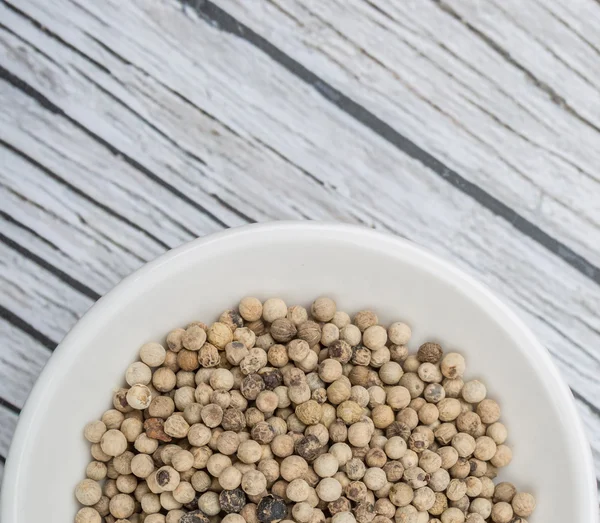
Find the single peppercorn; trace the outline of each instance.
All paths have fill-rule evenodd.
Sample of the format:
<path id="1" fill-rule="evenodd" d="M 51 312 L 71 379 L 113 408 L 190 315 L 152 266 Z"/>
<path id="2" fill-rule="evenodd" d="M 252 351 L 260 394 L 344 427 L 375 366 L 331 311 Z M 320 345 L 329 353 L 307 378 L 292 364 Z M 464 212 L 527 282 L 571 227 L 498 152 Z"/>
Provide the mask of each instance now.
<path id="1" fill-rule="evenodd" d="M 232 490 L 224 490 L 220 492 L 219 497 L 219 501 L 220 509 L 227 513 L 239 513 L 242 509 L 246 503 L 246 496 L 244 492 L 241 488 L 236 488 Z"/>
<path id="2" fill-rule="evenodd" d="M 277 496 L 269 495 L 262 498 L 258 504 L 256 512 L 257 519 L 262 523 L 269 523 L 278 521 L 284 518 L 287 512 L 287 507 L 284 500 Z"/>

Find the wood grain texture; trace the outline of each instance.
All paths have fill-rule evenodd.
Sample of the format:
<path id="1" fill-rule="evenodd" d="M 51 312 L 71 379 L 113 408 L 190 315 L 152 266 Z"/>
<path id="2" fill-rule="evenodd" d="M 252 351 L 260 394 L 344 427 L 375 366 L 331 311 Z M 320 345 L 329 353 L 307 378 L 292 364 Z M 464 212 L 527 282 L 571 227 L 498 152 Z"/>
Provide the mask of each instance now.
<path id="1" fill-rule="evenodd" d="M 600 178 L 597 173 L 600 133 L 559 104 L 524 73 L 520 64 L 489 45 L 486 32 L 481 37 L 437 2 L 392 2 L 384 0 L 338 0 L 327 2 L 308 0 L 219 0 L 215 2 L 293 57 L 454 169 L 521 212 L 532 222 L 549 231 L 597 265 L 600 261 L 600 251 L 591 239 L 599 235 L 600 215 Z M 583 44 L 567 47 L 588 66 L 587 71 L 600 84 L 599 62 L 594 50 Z M 578 96 L 576 106 L 600 104 L 600 89 L 587 85 L 585 90 L 573 89 L 569 96 Z M 479 14 L 494 29 L 501 22 L 507 35 L 524 33 L 503 16 Z M 579 82 L 576 72 L 560 70 L 564 83 Z M 557 37 L 555 23 L 543 26 L 549 41 Z M 465 2 L 458 0 L 459 5 L 481 5 L 481 10 L 492 9 L 489 2 Z M 547 71 L 556 70 L 552 55 L 544 51 L 548 58 Z M 565 32 L 578 44 L 580 40 L 567 28 L 560 26 L 561 34 Z M 530 4 L 523 11 L 536 17 L 537 9 Z M 533 46 L 520 41 L 520 49 L 526 53 Z M 541 53 L 530 51 L 530 60 L 535 61 Z"/>
<path id="2" fill-rule="evenodd" d="M 409 238 L 451 260 L 486 283 L 511 304 L 544 342 L 575 394 L 600 471 L 600 318 L 600 287 L 581 272 L 360 122 L 248 41 L 223 31 L 175 1 L 107 2 L 104 8 L 83 0 L 31 1 L 24 5 L 14 1 L 0 5 L 0 52 L 2 64 L 0 131 L 2 223 L 2 303 L 7 315 L 0 327 L 0 397 L 11 405 L 0 405 L 0 454 L 5 457 L 17 414 L 51 349 L 96 299 L 147 260 L 194 237 L 246 222 L 286 218 L 338 220 L 364 224 Z M 594 130 L 523 78 L 514 65 L 507 65 L 483 48 L 470 29 L 433 3 L 427 20 L 414 8 L 395 17 L 411 17 L 413 36 L 388 14 L 375 19 L 407 46 L 383 57 L 364 57 L 350 27 L 331 28 L 334 20 L 318 18 L 299 2 L 246 4 L 219 2 L 277 44 L 473 182 L 482 186 L 588 259 L 598 261 L 598 180 Z M 446 21 L 475 50 L 454 60 L 465 75 L 458 82 L 442 67 L 448 57 L 428 25 L 440 29 Z M 567 41 L 562 59 L 571 62 L 568 52 L 582 56 L 573 69 L 587 64 L 589 45 Z M 355 17 L 372 16 L 373 4 L 353 5 Z M 509 118 L 528 139 L 520 138 L 496 119 Z M 573 14 L 552 4 L 559 17 L 573 27 Z M 594 35 L 585 23 L 576 30 L 594 46 Z M 409 80 L 429 95 L 424 101 L 405 85 Z M 436 81 L 448 86 L 448 102 L 434 89 Z M 535 139 L 540 164 L 531 163 Z M 280 25 L 289 31 L 290 42 L 283 41 Z M 506 162 L 515 163 L 527 176 L 517 173 Z M 483 112 L 464 100 L 477 101 Z M 251 7 L 262 10 L 262 22 Z M 481 123 L 485 111 L 494 115 Z"/>

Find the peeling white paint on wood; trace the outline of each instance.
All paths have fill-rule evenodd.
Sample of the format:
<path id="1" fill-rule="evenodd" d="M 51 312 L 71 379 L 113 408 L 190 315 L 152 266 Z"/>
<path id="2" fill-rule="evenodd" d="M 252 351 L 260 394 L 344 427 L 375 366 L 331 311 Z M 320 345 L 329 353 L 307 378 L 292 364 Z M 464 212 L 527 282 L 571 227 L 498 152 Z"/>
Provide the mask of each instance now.
<path id="1" fill-rule="evenodd" d="M 108 2 L 102 9 L 86 0 L 31 1 L 19 7 L 48 30 L 47 34 L 6 4 L 1 4 L 0 54 L 3 67 L 40 93 L 37 100 L 9 82 L 0 81 L 0 137 L 9 147 L 1 146 L 0 196 L 6 216 L 1 226 L 10 243 L 2 248 L 2 305 L 51 341 L 58 342 L 95 299 L 148 259 L 192 238 L 252 220 L 310 218 L 362 223 L 407 237 L 458 263 L 510 302 L 542 339 L 575 393 L 600 468 L 600 318 L 600 287 L 341 110 L 246 41 L 221 31 L 173 1 Z M 280 6 L 268 2 L 219 0 L 220 5 L 434 155 L 593 262 L 599 261 L 599 148 L 591 147 L 598 136 L 582 131 L 586 124 L 567 112 L 478 42 L 461 24 L 434 5 L 372 2 L 393 12 L 382 19 L 367 2 L 319 3 L 318 16 L 298 0 L 280 0 Z M 0 397 L 20 408 L 50 351 L 7 321 L 0 322 Z M 576 55 L 572 67 L 580 73 L 594 48 L 548 20 L 547 31 L 563 35 L 562 61 Z M 0 455 L 5 455 L 17 415 L 0 406 Z M 364 56 L 377 22 L 385 25 L 385 47 Z M 455 59 L 440 47 L 445 22 L 455 31 Z M 594 37 L 584 23 L 576 28 L 592 43 Z M 446 61 L 461 69 L 460 79 L 453 77 Z M 447 87 L 447 97 L 436 91 L 436 81 Z M 356 28 L 345 14 L 362 22 Z M 535 29 L 538 40 L 549 33 Z"/>
<path id="2" fill-rule="evenodd" d="M 4 319 L 0 319 L 0 397 L 9 401 L 18 408 L 22 408 L 29 393 L 43 367 L 51 354 L 50 350 L 43 346 L 29 335 L 16 328 Z"/>

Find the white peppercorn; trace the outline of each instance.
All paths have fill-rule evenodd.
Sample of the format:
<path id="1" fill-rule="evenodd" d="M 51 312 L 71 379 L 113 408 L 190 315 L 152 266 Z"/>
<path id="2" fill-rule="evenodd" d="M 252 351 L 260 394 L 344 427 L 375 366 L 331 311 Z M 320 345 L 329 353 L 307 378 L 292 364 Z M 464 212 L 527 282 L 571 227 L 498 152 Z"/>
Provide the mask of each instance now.
<path id="1" fill-rule="evenodd" d="M 500 422 L 495 422 L 488 426 L 486 430 L 486 435 L 492 438 L 497 445 L 503 444 L 506 441 L 508 434 L 506 427 Z"/>
<path id="2" fill-rule="evenodd" d="M 142 410 L 146 409 L 150 405 L 152 398 L 152 394 L 148 386 L 141 384 L 135 384 L 127 391 L 126 398 L 127 404 L 134 409 L 138 410 Z"/>
<path id="3" fill-rule="evenodd" d="M 121 475 L 116 478 L 116 485 L 118 490 L 123 493 L 130 494 L 134 492 L 138 482 L 136 477 L 131 474 L 126 475 Z"/>
<path id="4" fill-rule="evenodd" d="M 299 456 L 292 455 L 283 459 L 280 466 L 280 473 L 283 479 L 289 482 L 305 476 L 308 470 L 308 465 L 305 459 Z"/>
<path id="5" fill-rule="evenodd" d="M 457 353 L 447 353 L 442 359 L 440 365 L 441 370 L 443 375 L 448 378 L 453 379 L 457 378 L 462 376 L 465 370 L 465 361 L 463 356 Z"/>
<path id="6" fill-rule="evenodd" d="M 302 502 L 308 499 L 310 488 L 307 482 L 303 479 L 298 478 L 291 481 L 288 485 L 286 489 L 286 495 L 289 500 L 297 503 Z"/>
<path id="7" fill-rule="evenodd" d="M 320 343 L 325 347 L 329 347 L 334 341 L 338 340 L 340 335 L 338 327 L 332 323 L 327 323 L 322 327 Z"/>
<path id="8" fill-rule="evenodd" d="M 185 437 L 188 433 L 189 429 L 189 425 L 182 416 L 177 414 L 172 414 L 164 423 L 164 432 L 168 435 L 175 438 L 181 438 Z"/>
<path id="9" fill-rule="evenodd" d="M 447 509 L 442 513 L 440 518 L 442 523 L 464 523 L 465 519 L 465 514 L 458 508 L 452 507 Z"/>
<path id="10" fill-rule="evenodd" d="M 367 469 L 363 478 L 363 481 L 368 488 L 373 491 L 378 490 L 382 488 L 387 484 L 387 480 L 385 472 L 380 468 L 372 467 Z"/>
<path id="11" fill-rule="evenodd" d="M 434 493 L 429 487 L 425 486 L 420 488 L 415 491 L 412 503 L 415 508 L 420 511 L 428 511 L 434 505 L 436 498 Z"/>
<path id="12" fill-rule="evenodd" d="M 407 445 L 405 440 L 399 436 L 393 436 L 387 440 L 384 446 L 385 454 L 391 459 L 398 459 L 402 458 L 405 454 L 407 450 Z"/>
<path id="13" fill-rule="evenodd" d="M 252 463 L 256 463 L 260 460 L 262 451 L 261 446 L 259 443 L 253 440 L 249 440 L 241 443 L 240 444 L 237 451 L 237 457 L 244 463 L 248 464 Z"/>
<path id="14" fill-rule="evenodd" d="M 239 313 L 244 320 L 249 321 L 256 321 L 260 319 L 262 315 L 262 311 L 263 307 L 261 301 L 254 297 L 245 297 L 240 300 L 238 307 Z"/>
<path id="15" fill-rule="evenodd" d="M 511 505 L 514 512 L 517 516 L 524 517 L 529 517 L 533 512 L 535 508 L 536 504 L 535 499 L 530 493 L 520 492 L 513 497 Z"/>
<path id="16" fill-rule="evenodd" d="M 134 500 L 130 495 L 120 493 L 112 497 L 109 504 L 109 508 L 111 515 L 118 519 L 125 519 L 132 515 L 135 509 L 135 504 Z"/>
<path id="17" fill-rule="evenodd" d="M 220 474 L 227 468 L 232 466 L 232 462 L 231 457 L 220 454 L 213 454 L 208 458 L 207 462 L 206 467 L 209 473 L 215 478 L 219 478 Z"/>
<path id="18" fill-rule="evenodd" d="M 264 320 L 270 323 L 274 322 L 276 319 L 283 318 L 287 316 L 288 309 L 285 303 L 282 299 L 278 298 L 269 298 L 264 302 L 262 312 L 262 316 Z"/>
<path id="19" fill-rule="evenodd" d="M 400 377 L 399 385 L 405 388 L 409 391 L 411 398 L 416 398 L 420 396 L 424 390 L 425 386 L 424 382 L 420 379 L 418 375 L 412 372 L 405 372 L 401 378 Z"/>
<path id="20" fill-rule="evenodd" d="M 498 421 L 500 417 L 500 408 L 497 402 L 491 399 L 483 399 L 477 406 L 477 413 L 480 417 L 482 422 L 486 424 L 494 423 Z"/>
<path id="21" fill-rule="evenodd" d="M 450 482 L 450 476 L 447 470 L 443 468 L 440 468 L 431 473 L 430 478 L 428 485 L 434 492 L 441 492 L 445 491 L 448 486 Z"/>
<path id="22" fill-rule="evenodd" d="M 254 470 L 249 471 L 244 473 L 242 477 L 241 488 L 249 495 L 258 495 L 265 491 L 267 484 L 266 478 L 262 472 Z"/>
<path id="23" fill-rule="evenodd" d="M 102 415 L 102 421 L 107 429 L 113 429 L 118 430 L 124 420 L 124 414 L 116 409 L 111 409 L 107 411 Z M 127 389 L 119 389 L 125 391 Z"/>
<path id="24" fill-rule="evenodd" d="M 98 511 L 93 508 L 89 507 L 85 507 L 80 509 L 77 513 L 75 517 L 75 523 L 101 523 L 102 519 Z"/>
<path id="25" fill-rule="evenodd" d="M 461 413 L 461 408 L 460 403 L 457 399 L 453 398 L 445 398 L 438 403 L 437 406 L 439 413 L 439 419 L 444 422 L 454 421 Z"/>
<path id="26" fill-rule="evenodd" d="M 340 339 L 348 343 L 352 347 L 356 346 L 361 342 L 362 336 L 360 329 L 356 325 L 350 324 L 340 329 Z"/>
<path id="27" fill-rule="evenodd" d="M 151 382 L 152 372 L 149 366 L 142 362 L 135 362 L 130 364 L 126 371 L 125 378 L 127 383 L 131 386 L 138 384 L 146 385 Z"/>
<path id="28" fill-rule="evenodd" d="M 494 523 L 509 523 L 513 516 L 513 510 L 510 504 L 506 502 L 498 502 L 493 505 L 491 513 L 491 518 Z"/>
<path id="29" fill-rule="evenodd" d="M 475 513 L 479 515 L 484 519 L 488 519 L 491 514 L 492 508 L 492 503 L 490 500 L 483 497 L 479 497 L 472 500 L 469 509 L 469 513 Z"/>
<path id="30" fill-rule="evenodd" d="M 96 481 L 100 481 L 107 476 L 107 467 L 105 463 L 98 461 L 91 461 L 86 468 L 86 474 L 87 478 Z"/>
<path id="31" fill-rule="evenodd" d="M 390 490 L 389 497 L 390 501 L 397 507 L 404 507 L 410 504 L 414 497 L 414 491 L 408 484 L 399 482 L 399 483 L 394 484 Z"/>
<path id="32" fill-rule="evenodd" d="M 158 367 L 164 363 L 166 355 L 166 351 L 163 346 L 154 342 L 150 342 L 152 343 L 147 343 L 142 346 L 139 351 L 139 357 L 142 362 L 150 367 Z"/>
<path id="33" fill-rule="evenodd" d="M 496 451 L 494 455 L 490 460 L 491 464 L 495 467 L 503 467 L 508 465 L 512 460 L 512 450 L 507 445 L 502 444 L 497 446 Z"/>
<path id="34" fill-rule="evenodd" d="M 107 430 L 106 424 L 102 421 L 98 420 L 87 423 L 84 429 L 84 436 L 89 442 L 94 443 L 99 443 L 103 435 Z"/>
<path id="35" fill-rule="evenodd" d="M 379 370 L 379 376 L 382 382 L 387 385 L 396 385 L 400 380 L 403 374 L 402 366 L 398 363 L 393 361 L 388 361 L 381 366 Z"/>
<path id="36" fill-rule="evenodd" d="M 118 456 L 126 451 L 128 442 L 123 433 L 115 429 L 110 429 L 101 436 L 100 445 L 103 452 L 110 456 Z"/>
<path id="37" fill-rule="evenodd" d="M 75 491 L 75 495 L 77 499 L 82 505 L 91 506 L 99 502 L 102 495 L 102 489 L 99 483 L 91 479 L 84 479 L 77 484 Z"/>
<path id="38" fill-rule="evenodd" d="M 323 478 L 319 483 L 316 488 L 317 494 L 322 501 L 329 502 L 334 501 L 340 497 L 342 493 L 342 487 L 338 480 L 329 477 L 327 478 Z"/>
<path id="39" fill-rule="evenodd" d="M 420 364 L 419 368 L 417 369 L 417 373 L 420 379 L 426 383 L 441 383 L 443 378 L 443 377 L 438 366 L 428 362 Z"/>
<path id="40" fill-rule="evenodd" d="M 215 492 L 206 492 L 202 494 L 198 500 L 198 507 L 202 512 L 208 516 L 216 516 L 221 510 L 219 500 L 219 495 Z"/>

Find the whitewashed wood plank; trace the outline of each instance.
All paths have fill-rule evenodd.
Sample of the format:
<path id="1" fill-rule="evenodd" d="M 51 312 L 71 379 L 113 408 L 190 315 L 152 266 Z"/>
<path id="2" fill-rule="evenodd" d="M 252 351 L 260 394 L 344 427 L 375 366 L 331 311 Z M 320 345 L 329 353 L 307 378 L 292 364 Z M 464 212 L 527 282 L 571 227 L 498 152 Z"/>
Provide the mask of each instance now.
<path id="1" fill-rule="evenodd" d="M 3 406 L 0 406 L 0 455 L 6 458 L 8 451 L 17 422 L 18 418 L 16 414 Z"/>
<path id="2" fill-rule="evenodd" d="M 596 48 L 581 35 L 554 14 L 551 8 L 554 2 L 547 0 L 530 2 L 524 10 L 522 2 L 511 0 L 499 2 L 495 0 L 494 3 L 508 21 L 528 35 L 528 43 L 533 40 L 538 47 L 529 50 L 527 54 L 532 55 L 536 52 L 543 52 L 552 62 L 551 67 L 558 63 L 567 68 L 568 74 L 566 78 L 569 83 L 574 75 L 587 84 L 594 90 L 600 90 L 600 48 Z M 595 7 L 596 16 L 600 18 L 600 6 Z M 580 99 L 583 93 L 577 92 L 577 98 Z M 487 16 L 484 11 L 481 16 Z"/>
<path id="3" fill-rule="evenodd" d="M 461 19 L 475 28 L 504 50 L 511 58 L 551 90 L 561 95 L 565 103 L 569 105 L 598 130 L 600 126 L 600 103 L 597 60 L 589 69 L 583 71 L 580 64 L 576 63 L 573 56 L 569 56 L 566 62 L 561 57 L 565 51 L 561 51 L 556 32 L 552 31 L 555 27 L 551 26 L 548 18 L 542 18 L 542 11 L 535 2 L 523 10 L 523 4 L 518 5 L 512 2 L 486 2 L 455 0 L 441 0 L 440 5 L 449 7 L 456 12 Z M 536 36 L 540 32 L 552 32 L 545 40 L 541 40 Z M 579 64 L 579 70 L 574 70 Z M 600 6 L 595 7 L 600 11 Z"/>
<path id="4" fill-rule="evenodd" d="M 596 473 L 599 483 L 599 492 L 600 490 L 600 431 L 598 431 L 597 416 L 590 410 L 588 406 L 578 402 L 577 406 L 579 413 L 584 425 L 591 448 L 594 461 L 596 465 Z"/>
<path id="5" fill-rule="evenodd" d="M 94 259 L 86 260 L 81 268 L 87 275 L 86 284 L 107 291 L 106 285 L 99 283 L 108 280 L 112 286 L 144 262 L 155 257 L 165 250 L 138 232 L 126 227 L 118 227 L 114 220 L 100 209 L 90 205 L 86 205 L 69 190 L 47 177 L 21 157 L 7 149 L 3 153 L 3 169 L 0 175 L 0 183 L 5 212 L 14 217 L 18 208 L 19 222 L 27 227 L 35 226 L 38 234 L 54 247 L 56 258 L 60 259 L 63 271 L 81 263 L 81 252 L 92 245 L 98 255 Z M 14 224 L 8 224 L 8 234 L 18 241 L 22 229 Z M 67 236 L 73 238 L 73 243 L 65 245 L 61 240 Z"/>
<path id="6" fill-rule="evenodd" d="M 326 105 L 322 99 L 304 86 L 300 85 L 284 71 L 272 70 L 272 62 L 237 39 L 217 33 L 220 38 L 225 40 L 227 45 L 223 45 L 223 54 L 214 63 L 204 64 L 204 75 L 212 73 L 214 77 L 209 78 L 216 84 L 211 93 L 210 108 L 223 115 L 231 127 L 242 128 L 245 135 L 254 130 L 258 116 L 271 118 L 270 123 L 273 127 L 268 129 L 260 129 L 261 138 L 281 150 L 283 154 L 315 171 L 326 174 L 328 184 L 335 185 L 340 195 L 353 194 L 368 195 L 374 186 L 395 197 L 404 190 L 403 184 L 396 185 L 387 179 L 362 180 L 360 175 L 373 170 L 383 172 L 393 172 L 404 162 L 407 171 L 415 170 L 414 162 L 407 164 L 400 154 L 359 127 L 344 115 L 340 115 L 336 109 Z M 168 24 L 160 29 L 168 31 L 169 41 L 180 38 L 195 40 L 198 47 L 205 47 L 211 44 L 216 35 L 214 30 L 206 26 L 198 32 L 197 20 L 188 20 L 178 11 L 169 12 L 169 17 L 164 11 L 144 13 L 136 11 L 134 5 L 131 15 L 141 17 L 137 25 L 141 34 L 135 37 L 144 41 L 144 47 L 135 40 L 117 51 L 124 53 L 128 61 L 141 62 L 146 67 L 157 67 L 149 52 L 160 52 L 159 48 L 150 48 L 153 41 L 154 22 L 148 20 L 149 16 L 160 14 L 160 23 Z M 175 85 L 182 90 L 184 95 L 200 104 L 207 101 L 197 95 L 199 86 L 209 87 L 203 75 L 196 77 L 183 79 L 177 76 L 177 71 L 184 70 L 194 73 L 194 65 L 173 64 L 174 68 L 166 72 L 157 71 L 156 76 L 179 82 Z M 224 57 L 227 64 L 236 63 L 246 77 L 246 91 L 233 90 L 218 82 L 220 76 L 218 72 Z M 374 194 L 372 201 L 365 196 L 348 206 L 362 211 L 382 202 L 379 194 Z M 341 154 L 335 149 L 326 149 L 318 144 L 328 144 L 334 135 L 341 145 L 356 153 L 352 157 L 352 163 L 346 159 L 351 155 Z M 303 101 L 298 107 L 292 106 L 290 100 L 286 98 L 285 113 L 279 114 L 281 107 L 276 96 L 284 92 L 293 94 L 289 99 Z M 583 376 L 589 376 L 590 369 L 595 370 L 597 363 L 593 354 L 584 355 Z M 260 71 L 261 75 L 248 76 L 249 70 L 243 66 L 249 61 L 238 59 L 243 53 L 257 53 L 252 55 L 252 68 L 254 72 Z M 582 329 L 573 329 L 573 336 L 577 337 L 596 336 L 593 327 L 583 325 Z M 291 142 L 288 131 L 298 124 L 302 127 L 295 132 L 301 133 L 298 139 L 301 147 L 290 147 Z M 358 176 L 356 180 L 348 181 L 339 176 L 338 165 Z M 426 231 L 413 232 L 405 235 L 416 237 L 427 243 L 426 235 L 431 235 L 430 228 Z M 397 229 L 393 212 L 382 221 L 382 225 Z M 432 184 L 436 186 L 436 190 L 450 190 L 436 179 L 426 179 L 426 187 Z M 378 149 L 376 154 L 371 154 L 364 151 L 365 142 Z M 574 349 L 570 340 L 564 344 L 572 350 L 581 351 L 583 347 L 590 346 L 585 343 Z M 247 105 L 256 100 L 265 105 L 260 107 L 261 112 Z M 385 202 L 390 210 L 399 203 L 393 197 L 390 202 Z M 512 247 L 502 255 L 514 256 L 515 249 Z M 306 150 L 305 143 L 310 143 L 316 150 Z M 47 90 L 49 94 L 60 99 L 60 94 Z M 450 209 L 449 215 L 459 216 L 454 209 Z M 429 197 L 426 190 L 422 195 L 423 201 Z M 311 118 L 306 118 L 307 106 L 311 113 Z M 182 52 L 180 59 L 190 59 Z M 590 298 L 594 300 L 594 291 L 590 290 Z M 240 85 L 241 81 L 234 79 L 234 85 Z M 218 94 L 227 91 L 228 98 Z M 431 243 L 436 244 L 439 240 L 436 236 Z M 582 315 L 588 322 L 589 313 Z M 280 118 L 288 118 L 286 122 L 279 122 Z M 522 278 L 530 282 L 537 278 Z M 531 262 L 528 258 L 524 265 L 529 266 Z M 577 379 L 573 376 L 572 382 L 576 386 Z M 72 110 L 83 112 L 79 106 Z M 432 216 L 433 221 L 439 221 L 439 217 Z M 164 67 L 167 62 L 160 62 L 159 66 Z M 240 101 L 237 94 L 245 95 Z M 545 259 L 546 253 L 538 250 Z M 27 68 L 22 68 L 22 73 L 27 73 Z M 89 118 L 85 123 L 94 124 Z M 264 96 L 267 92 L 272 92 L 271 96 Z M 107 31 L 103 26 L 96 29 Z M 557 356 L 564 352 L 556 350 Z M 333 123 L 341 127 L 332 128 Z M 217 70 L 212 72 L 208 65 Z M 402 201 L 403 206 L 411 203 Z M 360 140 L 355 134 L 360 132 Z M 522 246 L 515 251 L 523 251 Z M 461 198 L 454 194 L 452 198 Z M 588 283 L 582 279 L 581 284 Z M 243 112 L 239 106 L 245 107 Z M 526 272 L 532 271 L 531 266 Z M 437 184 L 443 185 L 438 189 Z M 549 304 L 554 300 L 548 299 Z M 160 47 L 164 47 L 164 40 Z M 68 103 L 73 103 L 71 98 Z"/>
<path id="7" fill-rule="evenodd" d="M 0 304 L 52 340 L 60 341 L 66 333 L 85 311 L 92 305 L 93 301 L 65 284 L 52 274 L 44 270 L 17 252 L 0 243 Z M 11 351 L 9 345 L 2 348 L 2 357 L 13 361 L 15 365 L 20 353 Z M 11 402 L 13 398 L 6 398 Z"/>
<path id="8" fill-rule="evenodd" d="M 0 319 L 0 397 L 8 401 L 17 407 L 22 408 L 37 378 L 51 354 L 51 351 L 26 333 L 10 324 L 4 319 Z"/>
<path id="9" fill-rule="evenodd" d="M 600 12 L 596 0 L 578 0 L 574 2 L 566 2 L 558 0 L 535 0 L 538 4 L 552 13 L 560 21 L 579 35 L 594 48 L 600 50 L 600 34 L 597 29 L 600 24 Z"/>
<path id="10" fill-rule="evenodd" d="M 378 0 L 367 3 L 362 0 L 319 2 L 308 0 L 217 0 L 218 4 L 299 61 L 467 178 L 514 207 L 531 221 L 557 237 L 595 263 L 600 263 L 600 252 L 591 240 L 597 234 L 600 222 L 599 183 L 596 167 L 599 161 L 598 134 L 554 102 L 519 70 L 493 51 L 462 24 L 431 2 L 393 2 Z"/>

